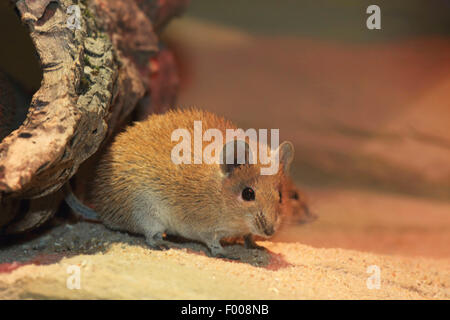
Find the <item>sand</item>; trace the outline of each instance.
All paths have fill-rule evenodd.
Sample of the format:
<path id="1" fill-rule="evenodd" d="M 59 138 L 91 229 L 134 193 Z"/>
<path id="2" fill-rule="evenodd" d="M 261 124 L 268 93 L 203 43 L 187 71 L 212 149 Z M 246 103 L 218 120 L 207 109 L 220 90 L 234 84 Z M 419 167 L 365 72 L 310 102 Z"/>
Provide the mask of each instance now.
<path id="1" fill-rule="evenodd" d="M 269 250 L 265 252 L 253 252 L 254 257 L 246 257 L 240 262 L 214 258 L 185 249 L 170 249 L 166 251 L 155 251 L 138 244 L 112 243 L 103 251 L 92 254 L 82 254 L 64 258 L 48 265 L 28 265 L 0 274 L 0 297 L 4 299 L 18 298 L 25 299 L 200 299 L 450 299 L 449 260 L 434 260 L 422 258 L 411 258 L 391 257 L 341 249 L 320 249 L 298 244 L 259 242 Z M 367 267 L 377 265 L 380 271 L 380 289 L 368 288 L 367 281 L 372 274 L 367 273 Z M 69 289 L 67 283 L 72 275 L 71 266 L 78 266 L 80 271 L 80 289 Z M 241 254 L 244 249 L 240 245 L 233 245 L 227 249 Z"/>
<path id="2" fill-rule="evenodd" d="M 12 242 L 0 248 L 0 298 L 5 299 L 301 299 L 450 299 L 450 258 L 445 243 L 439 241 L 449 235 L 448 204 L 404 196 L 351 190 L 311 190 L 307 193 L 311 196 L 312 207 L 319 215 L 319 220 L 309 225 L 284 227 L 273 240 L 277 242 L 264 241 L 257 242 L 268 250 L 247 250 L 239 243 L 226 245 L 227 252 L 241 259 L 237 261 L 209 257 L 207 249 L 202 244 L 177 241 L 174 248 L 164 251 L 156 251 L 147 247 L 142 237 L 109 230 L 100 224 L 80 222 L 70 224 L 65 220 L 57 219 L 44 230 L 30 238 Z M 79 267 L 80 289 L 69 289 L 74 270 Z M 379 289 L 369 286 L 378 284 L 368 279 L 376 275 L 367 268 L 376 265 L 380 273 Z"/>
<path id="3" fill-rule="evenodd" d="M 320 218 L 308 225 L 284 226 L 271 241 L 258 241 L 267 251 L 247 250 L 239 243 L 225 246 L 228 253 L 241 259 L 237 261 L 209 257 L 209 252 L 203 244 L 177 241 L 169 251 L 156 251 L 147 247 L 143 237 L 112 231 L 100 224 L 74 221 L 59 215 L 44 229 L 23 239 L 14 239 L 0 245 L 0 299 L 308 299 L 450 299 L 450 254 L 448 246 L 450 231 L 450 203 L 404 195 L 352 189 L 314 188 L 302 186 L 311 201 L 311 208 Z M 380 268 L 380 289 L 367 287 L 367 280 L 375 274 L 367 268 L 374 265 Z M 78 266 L 80 274 L 80 289 L 69 289 L 66 282 L 71 280 Z M 369 284 L 378 284 L 369 279 Z"/>

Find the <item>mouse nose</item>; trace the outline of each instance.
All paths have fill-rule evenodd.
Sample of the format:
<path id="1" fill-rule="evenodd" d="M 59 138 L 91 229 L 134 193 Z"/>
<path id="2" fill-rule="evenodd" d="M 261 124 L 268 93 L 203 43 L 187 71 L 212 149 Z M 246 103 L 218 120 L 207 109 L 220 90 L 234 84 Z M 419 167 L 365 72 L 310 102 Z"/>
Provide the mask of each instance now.
<path id="1" fill-rule="evenodd" d="M 269 236 L 273 235 L 275 231 L 273 226 L 269 226 L 264 229 L 264 233 L 268 236 Z"/>

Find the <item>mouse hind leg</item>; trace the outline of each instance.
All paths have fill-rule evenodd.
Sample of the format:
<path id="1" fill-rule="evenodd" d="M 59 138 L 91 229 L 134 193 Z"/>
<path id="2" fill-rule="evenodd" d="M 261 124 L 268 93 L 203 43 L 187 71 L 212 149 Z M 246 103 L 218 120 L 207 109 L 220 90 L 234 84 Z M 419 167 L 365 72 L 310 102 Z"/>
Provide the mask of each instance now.
<path id="1" fill-rule="evenodd" d="M 145 214 L 136 215 L 143 218 L 137 219 L 140 229 L 140 233 L 144 235 L 146 242 L 151 248 L 160 250 L 164 250 L 169 249 L 171 243 L 163 238 L 166 231 L 166 227 L 156 215 L 152 212 L 147 211 Z"/>
<path id="2" fill-rule="evenodd" d="M 219 257 L 225 257 L 225 250 L 220 243 L 220 241 L 216 239 L 211 239 L 210 241 L 206 241 L 205 243 L 209 249 L 212 255 L 212 256 Z"/>
<path id="3" fill-rule="evenodd" d="M 170 243 L 164 239 L 163 235 L 165 235 L 163 231 L 150 230 L 146 230 L 144 234 L 146 241 L 146 242 L 151 248 L 161 250 L 165 250 L 169 249 L 169 245 Z"/>
<path id="4" fill-rule="evenodd" d="M 154 220 L 152 224 L 145 227 L 144 228 L 143 233 L 145 237 L 146 242 L 151 248 L 161 250 L 166 250 L 170 248 L 171 244 L 172 243 L 164 239 L 165 227 L 160 223 L 156 220 Z"/>

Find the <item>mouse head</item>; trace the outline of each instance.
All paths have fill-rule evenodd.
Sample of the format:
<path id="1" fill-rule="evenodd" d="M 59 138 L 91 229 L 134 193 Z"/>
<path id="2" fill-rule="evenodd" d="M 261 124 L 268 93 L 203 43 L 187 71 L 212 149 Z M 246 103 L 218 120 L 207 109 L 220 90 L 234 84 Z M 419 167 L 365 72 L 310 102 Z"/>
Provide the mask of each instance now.
<path id="1" fill-rule="evenodd" d="M 248 233 L 266 238 L 272 236 L 277 229 L 280 223 L 281 185 L 283 177 L 287 174 L 294 155 L 294 149 L 292 143 L 286 141 L 281 144 L 277 150 L 273 151 L 276 154 L 271 154 L 273 160 L 279 160 L 278 172 L 271 175 L 261 175 L 261 168 L 264 166 L 258 161 L 252 161 L 252 153 L 249 146 L 246 142 L 241 141 L 245 150 L 245 159 L 239 159 L 236 146 L 239 142 L 233 141 L 224 145 L 222 152 L 222 159 L 221 170 L 223 174 L 223 195 L 225 199 L 226 212 L 228 221 L 232 227 L 238 229 L 243 233 Z M 229 149 L 233 142 L 235 147 L 230 148 L 235 151 L 230 154 Z M 231 157 L 234 161 L 228 161 Z"/>

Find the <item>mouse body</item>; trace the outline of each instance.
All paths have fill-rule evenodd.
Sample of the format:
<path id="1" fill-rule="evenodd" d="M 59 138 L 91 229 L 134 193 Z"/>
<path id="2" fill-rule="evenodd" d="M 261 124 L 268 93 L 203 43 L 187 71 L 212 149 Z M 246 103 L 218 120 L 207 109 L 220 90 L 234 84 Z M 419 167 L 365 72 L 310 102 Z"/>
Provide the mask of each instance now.
<path id="1" fill-rule="evenodd" d="M 195 109 L 169 111 L 161 115 L 151 115 L 144 121 L 135 123 L 117 136 L 107 152 L 100 162 L 94 180 L 91 201 L 100 219 L 110 228 L 144 235 L 148 244 L 158 249 L 167 245 L 164 235 L 173 235 L 205 243 L 214 256 L 224 256 L 224 250 L 220 243 L 220 239 L 232 237 L 244 237 L 247 247 L 256 247 L 252 235 L 267 238 L 273 235 L 280 223 L 281 191 L 282 178 L 287 174 L 294 152 L 293 145 L 289 142 L 282 142 L 276 150 L 272 150 L 265 145 L 258 144 L 259 148 L 268 148 L 270 154 L 277 152 L 279 164 L 278 171 L 270 175 L 261 175 L 261 161 L 251 164 L 247 155 L 243 164 L 238 164 L 220 163 L 173 163 L 173 150 L 178 142 L 173 140 L 172 132 L 178 129 L 186 129 L 194 137 L 194 121 L 202 121 L 202 133 L 211 128 L 219 130 L 225 138 L 226 129 L 238 129 L 233 123 L 212 113 Z M 224 141 L 222 152 L 226 152 L 226 145 Z"/>

